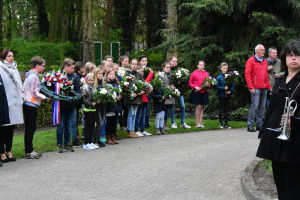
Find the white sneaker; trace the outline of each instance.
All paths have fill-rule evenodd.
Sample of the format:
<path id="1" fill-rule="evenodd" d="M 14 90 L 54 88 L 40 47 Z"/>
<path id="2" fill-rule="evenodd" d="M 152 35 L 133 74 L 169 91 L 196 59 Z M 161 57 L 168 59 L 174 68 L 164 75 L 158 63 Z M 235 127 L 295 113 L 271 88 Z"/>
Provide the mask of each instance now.
<path id="1" fill-rule="evenodd" d="M 91 150 L 96 149 L 92 147 L 91 144 L 87 143 L 89 144 L 84 144 L 83 147 L 84 150 Z"/>
<path id="2" fill-rule="evenodd" d="M 204 127 L 206 126 L 202 125 L 204 124 L 198 123 L 194 126 L 197 127 L 205 128 Z"/>
<path id="3" fill-rule="evenodd" d="M 173 129 L 177 128 L 176 122 L 175 124 L 174 122 L 171 126 L 171 128 L 175 128 Z"/>
<path id="4" fill-rule="evenodd" d="M 89 144 L 95 149 L 99 149 L 99 146 L 97 144 L 93 143 Z"/>
<path id="5" fill-rule="evenodd" d="M 138 130 L 135 134 L 139 136 L 139 137 L 143 137 L 144 135 L 139 131 Z"/>
<path id="6" fill-rule="evenodd" d="M 153 135 L 145 131 L 143 131 L 142 134 L 146 136 L 150 136 Z"/>
<path id="7" fill-rule="evenodd" d="M 184 123 L 180 126 L 183 128 L 188 129 L 192 127 L 190 126 L 185 123 Z"/>

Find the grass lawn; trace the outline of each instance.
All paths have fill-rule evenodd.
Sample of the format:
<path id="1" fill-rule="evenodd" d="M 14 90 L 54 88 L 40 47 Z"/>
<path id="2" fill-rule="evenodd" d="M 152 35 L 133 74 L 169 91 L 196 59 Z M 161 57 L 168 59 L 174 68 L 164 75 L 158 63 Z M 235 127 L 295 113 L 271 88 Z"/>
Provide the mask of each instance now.
<path id="1" fill-rule="evenodd" d="M 33 144 L 36 152 L 47 152 L 56 150 L 56 130 L 55 128 L 51 130 L 41 131 L 37 131 L 35 134 Z M 166 132 L 170 134 L 189 132 L 194 132 L 206 130 L 215 130 L 219 129 L 219 124 L 218 120 L 204 120 L 205 128 L 195 128 L 195 119 L 187 118 L 185 122 L 193 128 L 189 129 L 180 128 L 180 119 L 175 119 L 178 127 L 177 129 L 172 129 Z M 20 158 L 24 157 L 24 134 L 14 135 L 13 143 L 13 147 L 12 151 L 15 158 Z M 247 126 L 247 122 L 235 121 L 230 121 L 229 124 L 232 128 L 241 128 Z M 151 119 L 150 124 L 151 128 L 145 130 L 148 132 L 155 135 L 155 119 Z M 117 133 L 120 137 L 125 138 L 127 135 L 126 131 L 121 131 L 119 129 Z M 169 126 L 170 128 L 171 124 L 169 119 Z M 80 130 L 81 132 L 81 127 Z"/>

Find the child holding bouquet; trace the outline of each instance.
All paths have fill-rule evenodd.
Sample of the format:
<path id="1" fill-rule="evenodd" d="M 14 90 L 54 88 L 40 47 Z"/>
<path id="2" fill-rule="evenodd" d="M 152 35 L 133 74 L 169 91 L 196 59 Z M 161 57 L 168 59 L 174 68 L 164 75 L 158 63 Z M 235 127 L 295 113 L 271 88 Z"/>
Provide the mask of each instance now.
<path id="1" fill-rule="evenodd" d="M 219 126 L 222 130 L 224 127 L 223 120 L 224 119 L 225 125 L 225 128 L 229 129 L 231 128 L 228 123 L 228 115 L 230 103 L 231 95 L 233 93 L 234 89 L 234 85 L 230 84 L 229 86 L 228 80 L 227 82 L 226 78 L 228 74 L 226 74 L 228 70 L 228 65 L 226 62 L 222 62 L 224 63 L 221 63 L 221 72 L 222 72 L 216 79 L 217 83 L 216 84 L 216 88 L 218 92 L 219 106 Z M 223 118 L 223 114 L 224 116 L 224 118 Z"/>
<path id="2" fill-rule="evenodd" d="M 153 98 L 154 104 L 154 112 L 156 116 L 155 120 L 156 134 L 159 135 L 164 134 L 166 133 L 163 128 L 164 126 L 164 118 L 166 107 L 165 109 L 164 100 L 164 95 L 162 87 L 163 80 L 158 76 L 156 76 L 156 78 L 151 82 L 153 86 L 153 92 L 152 90 L 151 97 Z"/>
<path id="3" fill-rule="evenodd" d="M 83 109 L 85 117 L 85 137 L 84 142 L 83 149 L 88 150 L 99 148 L 98 144 L 93 143 L 93 139 L 95 138 L 94 133 L 95 133 L 96 105 L 98 103 L 100 103 L 100 100 L 95 101 L 94 95 L 96 91 L 95 87 L 94 86 L 94 74 L 92 73 L 88 73 L 85 78 L 85 83 L 81 89 L 82 90 L 83 100 Z"/>
<path id="4" fill-rule="evenodd" d="M 134 138 L 139 137 L 134 131 L 134 127 L 135 123 L 136 115 L 138 107 L 138 106 L 142 104 L 142 95 L 146 92 L 144 91 L 140 91 L 137 93 L 133 92 L 133 95 L 132 93 L 133 100 L 131 100 L 129 96 L 126 96 L 125 100 L 125 104 L 129 105 L 128 106 L 128 112 L 127 125 L 128 137 L 130 137 Z M 136 81 L 139 80 L 143 81 L 142 75 L 137 71 L 138 63 L 137 59 L 135 58 L 131 60 L 130 67 L 131 71 L 126 73 L 127 77 L 128 76 L 132 75 L 134 77 L 132 82 L 132 86 Z"/>
<path id="5" fill-rule="evenodd" d="M 106 108 L 106 104 L 102 102 L 98 103 L 100 104 L 96 104 L 96 114 L 95 118 L 96 122 L 95 134 L 95 138 L 94 143 L 97 143 L 99 147 L 105 147 L 105 146 L 104 142 L 101 142 L 100 139 L 100 131 L 103 124 L 105 120 Z M 94 80 L 94 85 L 97 90 L 100 90 L 104 85 L 104 80 L 103 76 L 104 70 L 98 67 L 96 67 L 94 71 L 94 76 L 95 82 Z M 105 138 L 105 135 L 104 136 Z"/>
<path id="6" fill-rule="evenodd" d="M 205 64 L 203 60 L 200 60 L 198 63 L 197 68 L 191 75 L 189 82 L 189 86 L 193 89 L 190 96 L 189 102 L 196 105 L 196 109 L 195 113 L 196 123 L 195 127 L 199 127 L 204 128 L 203 121 L 204 104 L 206 106 L 209 102 L 207 92 L 207 88 L 211 88 L 211 84 L 207 81 L 203 87 L 204 80 L 210 75 L 203 69 L 205 68 Z"/>
<path id="7" fill-rule="evenodd" d="M 115 139 L 116 131 L 116 126 L 118 113 L 122 111 L 121 102 L 122 97 L 117 91 L 116 97 L 117 103 L 115 104 L 111 103 L 107 103 L 106 106 L 106 121 L 107 119 L 106 126 L 106 133 L 107 139 L 106 143 L 109 144 L 113 145 L 114 144 L 118 144 L 117 140 Z M 117 77 L 117 72 L 113 69 L 112 68 L 107 70 L 105 75 L 107 82 L 106 84 L 109 85 L 113 86 L 113 88 L 119 88 L 119 81 Z"/>
<path id="8" fill-rule="evenodd" d="M 75 106 L 71 103 L 64 102 L 60 102 L 60 124 L 57 125 L 57 139 L 58 153 L 62 153 L 67 150 L 74 152 L 73 145 L 70 144 L 70 138 L 72 132 L 72 137 L 73 143 L 77 143 L 77 137 L 76 116 L 76 106 Z M 67 75 L 68 80 L 71 82 L 74 87 L 75 92 L 80 94 L 80 85 L 78 76 L 74 73 L 75 63 L 76 65 L 75 61 L 69 58 L 65 58 L 63 62 L 62 67 L 62 72 L 66 73 Z M 65 149 L 63 146 L 63 135 L 64 137 L 64 143 Z"/>
<path id="9" fill-rule="evenodd" d="M 167 122 L 169 112 L 171 116 L 171 121 L 172 125 L 175 124 L 175 116 L 170 113 L 174 112 L 171 110 L 175 109 L 175 101 L 174 97 L 170 96 L 166 98 L 164 103 L 166 107 L 166 110 L 164 118 L 164 130 L 169 130 L 168 126 L 167 128 Z M 171 74 L 170 72 L 171 70 L 171 66 L 169 62 L 166 62 L 162 64 L 163 71 L 160 73 L 163 80 L 163 86 L 169 87 L 171 86 L 171 82 L 170 78 Z M 174 125 L 173 128 L 175 128 Z"/>
<path id="10" fill-rule="evenodd" d="M 147 106 L 148 102 L 148 98 L 147 94 L 149 91 L 150 90 L 146 90 L 146 91 L 142 96 L 142 104 L 138 106 L 138 108 L 135 123 L 135 131 L 138 136 L 151 136 L 151 134 L 145 131 L 145 119 Z M 153 75 L 153 73 L 150 67 L 150 72 L 145 80 L 145 83 L 147 83 L 151 82 Z M 142 76 L 144 76 L 144 68 L 146 67 L 140 67 L 140 70 L 139 70 Z M 138 130 L 140 129 L 141 131 Z"/>

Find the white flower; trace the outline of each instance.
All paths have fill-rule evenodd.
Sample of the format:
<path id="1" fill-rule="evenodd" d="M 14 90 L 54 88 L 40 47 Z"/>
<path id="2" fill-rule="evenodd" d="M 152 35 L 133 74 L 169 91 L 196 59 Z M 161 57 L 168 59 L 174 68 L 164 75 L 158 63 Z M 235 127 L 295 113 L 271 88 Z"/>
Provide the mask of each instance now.
<path id="1" fill-rule="evenodd" d="M 71 89 L 73 90 L 74 89 L 74 85 L 71 85 Z"/>
<path id="2" fill-rule="evenodd" d="M 63 88 L 63 83 L 60 83 L 60 88 Z"/>
<path id="3" fill-rule="evenodd" d="M 159 72 L 158 75 L 159 76 L 162 78 L 164 78 L 164 73 L 163 72 Z"/>
<path id="4" fill-rule="evenodd" d="M 240 74 L 236 71 L 234 71 L 235 76 L 236 75 L 238 75 Z"/>
<path id="5" fill-rule="evenodd" d="M 46 77 L 50 76 L 50 73 L 47 73 Z"/>
<path id="6" fill-rule="evenodd" d="M 129 82 L 124 82 L 124 85 L 127 86 L 129 85 Z"/>
<path id="7" fill-rule="evenodd" d="M 51 82 L 47 82 L 47 86 L 50 87 L 51 86 Z"/>
<path id="8" fill-rule="evenodd" d="M 132 86 L 133 91 L 136 91 L 137 89 L 136 85 L 134 83 Z"/>
<path id="9" fill-rule="evenodd" d="M 55 78 L 52 80 L 56 82 L 58 80 Z"/>
<path id="10" fill-rule="evenodd" d="M 107 94 L 107 90 L 105 88 L 101 88 L 100 91 L 101 94 Z"/>
<path id="11" fill-rule="evenodd" d="M 117 97 L 116 92 L 113 92 L 112 96 L 115 100 Z"/>
<path id="12" fill-rule="evenodd" d="M 120 67 L 118 71 L 118 75 L 122 77 L 124 76 L 126 72 L 124 68 L 122 67 Z"/>
<path id="13" fill-rule="evenodd" d="M 227 78 L 229 75 L 230 74 L 225 74 L 225 78 Z"/>

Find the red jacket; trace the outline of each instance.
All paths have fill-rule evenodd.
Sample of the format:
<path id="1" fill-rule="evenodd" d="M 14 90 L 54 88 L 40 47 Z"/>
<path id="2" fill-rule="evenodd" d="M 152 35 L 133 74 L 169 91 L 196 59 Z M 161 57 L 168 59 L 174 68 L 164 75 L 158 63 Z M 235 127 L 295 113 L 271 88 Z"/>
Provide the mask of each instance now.
<path id="1" fill-rule="evenodd" d="M 271 86 L 269 80 L 267 67 L 268 65 L 266 60 L 265 59 L 261 62 L 255 58 L 254 54 L 253 56 L 248 59 L 246 63 L 245 73 L 245 77 L 249 90 L 254 89 L 271 89 Z"/>
<path id="2" fill-rule="evenodd" d="M 154 74 L 151 70 L 150 72 L 145 80 L 145 82 L 151 82 L 152 79 Z M 148 103 L 148 99 L 147 95 L 148 91 L 146 91 L 145 94 L 142 95 L 142 102 Z"/>
<path id="3" fill-rule="evenodd" d="M 201 87 L 203 82 L 207 76 L 208 78 L 209 76 L 208 72 L 204 71 L 201 71 L 197 69 L 197 70 L 194 71 L 191 75 L 189 81 L 189 85 L 194 91 L 195 89 L 195 87 Z M 204 93 L 208 91 L 205 89 L 200 89 L 199 93 Z"/>

